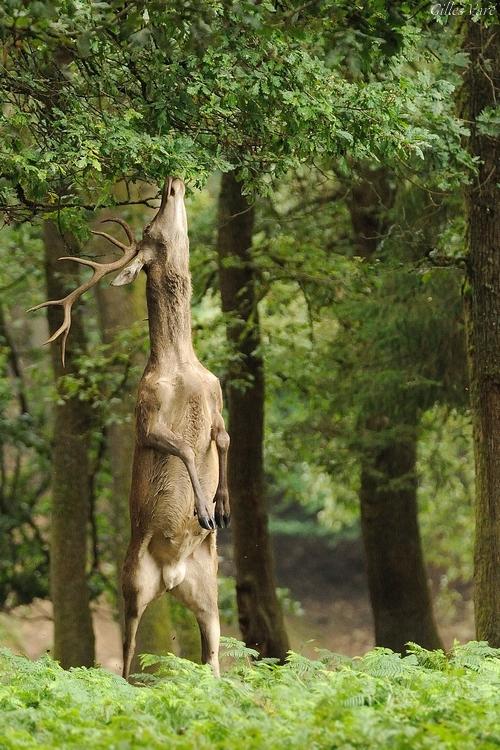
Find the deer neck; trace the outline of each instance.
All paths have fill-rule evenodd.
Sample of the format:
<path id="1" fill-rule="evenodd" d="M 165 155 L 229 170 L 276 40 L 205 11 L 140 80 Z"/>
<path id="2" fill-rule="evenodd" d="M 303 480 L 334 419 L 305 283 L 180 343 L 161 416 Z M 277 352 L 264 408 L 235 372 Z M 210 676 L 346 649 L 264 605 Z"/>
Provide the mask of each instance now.
<path id="1" fill-rule="evenodd" d="M 187 264 L 174 264 L 159 260 L 152 263 L 148 268 L 146 290 L 149 326 L 150 346 L 150 363 L 155 364 L 170 363 L 174 360 L 180 363 L 187 362 L 195 357 L 192 342 L 191 319 L 191 280 Z"/>

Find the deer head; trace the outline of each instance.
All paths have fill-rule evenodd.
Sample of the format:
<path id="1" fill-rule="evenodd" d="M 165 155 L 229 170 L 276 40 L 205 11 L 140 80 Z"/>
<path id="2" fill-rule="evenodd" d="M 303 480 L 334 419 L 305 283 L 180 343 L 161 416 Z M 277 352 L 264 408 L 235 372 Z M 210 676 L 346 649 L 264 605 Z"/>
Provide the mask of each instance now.
<path id="1" fill-rule="evenodd" d="M 187 219 L 184 201 L 185 187 L 183 181 L 178 178 L 168 178 L 165 183 L 160 207 L 156 215 L 143 231 L 143 238 L 138 246 L 138 253 L 131 263 L 112 282 L 113 287 L 129 283 L 135 279 L 142 268 L 156 260 L 167 261 L 187 271 L 189 244 L 187 230 Z"/>
<path id="2" fill-rule="evenodd" d="M 119 218 L 104 219 L 101 223 L 112 222 L 119 224 L 124 229 L 130 244 L 126 245 L 105 232 L 92 230 L 92 234 L 103 237 L 122 250 L 122 257 L 109 263 L 101 263 L 88 259 L 71 256 L 65 256 L 58 259 L 74 261 L 92 269 L 93 273 L 90 278 L 62 299 L 46 301 L 29 309 L 30 312 L 52 305 L 60 305 L 63 309 L 64 315 L 62 324 L 44 344 L 48 344 L 61 337 L 61 357 L 64 368 L 66 344 L 70 330 L 72 306 L 83 294 L 96 284 L 105 276 L 116 271 L 121 271 L 111 284 L 115 286 L 127 284 L 134 280 L 142 269 L 157 259 L 173 262 L 187 267 L 188 259 L 188 251 L 187 220 L 184 202 L 185 187 L 183 181 L 178 178 L 168 177 L 165 182 L 160 208 L 151 222 L 144 228 L 142 241 L 136 243 L 132 230 L 126 222 Z"/>

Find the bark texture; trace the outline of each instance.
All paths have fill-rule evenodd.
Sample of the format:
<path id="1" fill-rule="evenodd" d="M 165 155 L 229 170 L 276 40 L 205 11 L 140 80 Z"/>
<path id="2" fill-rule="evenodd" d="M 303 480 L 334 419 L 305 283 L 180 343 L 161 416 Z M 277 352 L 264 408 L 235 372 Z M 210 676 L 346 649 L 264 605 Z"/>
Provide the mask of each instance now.
<path id="1" fill-rule="evenodd" d="M 500 76 L 500 28 L 498 24 L 487 27 L 483 22 L 466 21 L 464 31 L 463 50 L 470 55 L 470 64 L 464 77 L 461 102 L 461 114 L 468 123 L 471 131 L 468 145 L 471 155 L 480 159 L 477 177 L 465 190 L 468 256 L 468 286 L 465 297 L 472 410 L 473 414 L 476 472 L 475 609 L 477 638 L 500 647 L 500 201 L 498 191 L 500 180 L 500 152 L 498 135 L 482 133 L 477 119 L 486 108 L 495 106 L 498 100 Z"/>
<path id="2" fill-rule="evenodd" d="M 262 657 L 285 658 L 289 646 L 280 604 L 277 598 L 264 492 L 263 458 L 264 402 L 264 377 L 262 357 L 260 351 L 260 328 L 251 251 L 254 212 L 241 192 L 241 185 L 230 172 L 222 177 L 219 205 L 219 224 L 218 243 L 220 286 L 223 310 L 227 315 L 227 337 L 235 356 L 228 380 L 229 433 L 231 437 L 228 470 L 229 487 L 232 511 L 237 600 L 241 633 L 247 645 L 258 650 Z"/>
<path id="3" fill-rule="evenodd" d="M 386 414 L 367 414 L 363 426 L 367 439 L 361 457 L 361 483 L 359 495 L 363 538 L 371 605 L 373 614 L 376 645 L 403 652 L 407 642 L 415 642 L 427 648 L 437 648 L 442 646 L 435 623 L 420 535 L 418 519 L 416 470 L 417 440 L 417 413 L 411 405 L 400 404 L 397 420 Z M 349 206 L 357 254 L 368 259 L 373 257 L 388 228 L 388 211 L 395 200 L 386 171 L 380 169 L 370 173 L 353 187 Z"/>
<path id="4" fill-rule="evenodd" d="M 88 455 L 90 439 L 91 413 L 89 404 L 73 396 L 55 407 L 52 465 L 52 493 L 50 558 L 50 586 L 54 612 L 54 656 L 64 668 L 94 665 L 94 637 L 90 607 L 90 599 L 86 573 L 87 557 L 87 536 L 89 513 Z M 48 299 L 57 299 L 65 296 L 68 291 L 66 284 L 78 284 L 73 264 L 56 263 L 59 256 L 72 254 L 54 222 L 48 220 L 44 225 L 45 267 Z M 81 316 L 75 310 L 66 356 L 66 370 L 62 368 L 59 341 L 50 345 L 56 385 L 61 375 L 75 372 L 74 358 L 76 350 L 85 348 L 85 338 Z M 61 308 L 48 306 L 47 315 L 50 333 L 54 332 L 61 322 Z"/>
<path id="5" fill-rule="evenodd" d="M 362 532 L 366 559 L 370 597 L 374 620 L 376 644 L 404 653 L 406 643 L 411 641 L 429 649 L 441 648 L 441 644 L 436 627 L 423 556 L 418 521 L 416 468 L 417 448 L 416 427 L 408 426 L 403 437 L 402 425 L 398 425 L 397 439 L 387 435 L 388 424 L 384 424 L 385 432 L 380 434 L 378 445 L 371 451 L 367 450 L 363 458 L 360 495 Z"/>

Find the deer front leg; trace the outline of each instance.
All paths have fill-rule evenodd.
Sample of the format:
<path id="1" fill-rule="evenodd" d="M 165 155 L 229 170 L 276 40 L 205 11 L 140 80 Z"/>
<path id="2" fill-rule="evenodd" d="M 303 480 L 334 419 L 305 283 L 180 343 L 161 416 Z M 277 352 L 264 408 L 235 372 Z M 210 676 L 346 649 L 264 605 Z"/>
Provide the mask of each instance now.
<path id="1" fill-rule="evenodd" d="M 215 442 L 218 454 L 219 472 L 218 485 L 214 499 L 215 507 L 215 521 L 218 527 L 221 528 L 229 526 L 230 520 L 230 511 L 229 496 L 227 478 L 227 458 L 230 441 L 230 437 L 225 429 L 224 420 L 219 413 L 212 428 L 212 438 Z"/>
<path id="2" fill-rule="evenodd" d="M 185 440 L 176 435 L 173 431 L 159 424 L 147 424 L 140 430 L 139 443 L 144 447 L 151 448 L 159 452 L 174 455 L 182 460 L 188 472 L 194 492 L 195 506 L 195 512 L 201 527 L 208 530 L 215 530 L 216 526 L 210 505 L 201 486 L 196 468 L 194 451 Z"/>

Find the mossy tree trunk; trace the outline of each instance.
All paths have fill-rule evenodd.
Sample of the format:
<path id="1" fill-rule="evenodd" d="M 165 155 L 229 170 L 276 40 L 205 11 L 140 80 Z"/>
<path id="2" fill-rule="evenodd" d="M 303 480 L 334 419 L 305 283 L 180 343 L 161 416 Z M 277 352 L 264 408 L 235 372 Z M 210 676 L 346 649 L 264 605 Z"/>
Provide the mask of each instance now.
<path id="1" fill-rule="evenodd" d="M 280 604 L 277 598 L 264 492 L 263 458 L 264 408 L 264 376 L 262 356 L 260 350 L 260 327 L 251 250 L 254 216 L 254 211 L 242 194 L 240 182 L 230 173 L 222 176 L 219 201 L 218 230 L 219 276 L 223 310 L 227 317 L 227 337 L 235 356 L 228 377 L 228 428 L 231 438 L 228 469 L 229 488 L 232 507 L 232 518 L 236 572 L 236 587 L 240 629 L 246 644 L 257 649 L 263 657 L 285 658 L 289 646 Z"/>
<path id="2" fill-rule="evenodd" d="M 471 129 L 468 147 L 471 155 L 479 159 L 478 174 L 465 191 L 468 258 L 468 285 L 465 292 L 465 303 L 474 434 L 476 473 L 476 521 L 474 566 L 476 631 L 478 639 L 489 641 L 490 645 L 500 648 L 500 203 L 498 189 L 500 181 L 500 153 L 498 133 L 481 127 L 477 120 L 487 108 L 497 106 L 500 91 L 500 28 L 498 24 L 487 26 L 482 22 L 466 20 L 462 50 L 470 55 L 470 64 L 465 74 L 461 97 L 461 113 Z"/>
<path id="3" fill-rule="evenodd" d="M 149 604 L 143 614 L 137 634 L 136 648 L 131 668 L 132 673 L 141 672 L 140 659 L 140 654 L 151 654 L 164 655 L 175 651 L 175 635 L 172 629 L 170 603 L 165 594 Z"/>
<path id="4" fill-rule="evenodd" d="M 50 587 L 54 613 L 54 657 L 66 668 L 73 666 L 91 666 L 94 661 L 94 641 L 87 576 L 87 542 L 89 511 L 88 457 L 90 444 L 91 412 L 89 402 L 81 401 L 76 394 L 55 406 L 52 463 L 50 566 Z M 68 285 L 78 286 L 78 277 L 73 264 L 56 263 L 60 256 L 71 254 L 71 239 L 65 241 L 54 222 L 46 221 L 44 225 L 45 267 L 48 299 L 59 299 L 68 293 Z M 60 342 L 53 343 L 50 348 L 56 385 L 63 374 L 75 373 L 75 352 L 86 349 L 81 314 L 74 310 L 71 334 L 68 340 L 65 369 L 63 371 L 60 354 Z M 54 332 L 61 322 L 61 308 L 48 306 L 47 315 L 50 333 Z"/>

